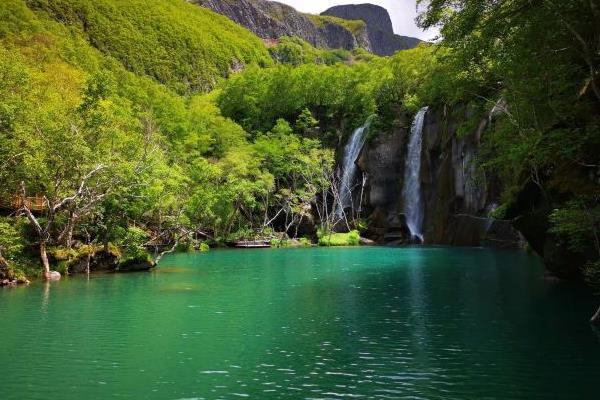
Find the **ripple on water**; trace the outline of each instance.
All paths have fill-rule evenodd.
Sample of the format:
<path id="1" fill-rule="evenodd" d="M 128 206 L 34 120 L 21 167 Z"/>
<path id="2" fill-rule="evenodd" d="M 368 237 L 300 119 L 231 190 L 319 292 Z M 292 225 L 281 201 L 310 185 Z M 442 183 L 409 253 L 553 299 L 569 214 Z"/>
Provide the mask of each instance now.
<path id="1" fill-rule="evenodd" d="M 370 398 L 454 399 L 477 398 L 518 399 L 541 398 L 593 398 L 600 378 L 600 352 L 597 340 L 582 322 L 595 301 L 579 292 L 560 292 L 560 287 L 550 290 L 535 271 L 537 263 L 522 253 L 456 249 L 309 249 L 305 251 L 217 252 L 201 256 L 181 255 L 165 258 L 160 272 L 125 276 L 108 276 L 88 281 L 73 278 L 51 286 L 49 291 L 34 285 L 26 291 L 0 291 L 1 336 L 0 368 L 4 373 L 0 393 L 2 400 L 56 398 L 63 400 L 86 398 L 225 399 L 245 397 L 261 399 L 313 398 L 318 399 Z M 39 385 L 41 375 L 47 384 Z"/>

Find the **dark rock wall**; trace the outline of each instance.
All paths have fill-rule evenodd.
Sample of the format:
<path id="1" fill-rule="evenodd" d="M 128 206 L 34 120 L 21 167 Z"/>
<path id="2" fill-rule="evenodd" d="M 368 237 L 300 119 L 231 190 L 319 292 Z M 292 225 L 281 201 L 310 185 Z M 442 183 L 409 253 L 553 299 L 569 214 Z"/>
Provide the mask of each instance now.
<path id="1" fill-rule="evenodd" d="M 526 244 L 541 257 L 549 271 L 561 279 L 576 280 L 581 278 L 581 269 L 587 260 L 594 259 L 596 254 L 576 253 L 571 250 L 550 231 L 549 216 L 554 208 L 551 199 L 557 199 L 557 194 L 544 193 L 534 181 L 524 185 L 506 210 L 504 220 L 491 219 L 489 215 L 494 206 L 501 203 L 500 198 L 503 187 L 498 177 L 487 175 L 477 169 L 473 161 L 477 156 L 480 140 L 493 127 L 494 111 L 482 116 L 477 128 L 465 135 L 458 135 L 458 125 L 470 117 L 466 107 L 459 106 L 452 108 L 430 108 L 425 118 L 423 130 L 421 172 L 421 184 L 424 213 L 423 231 L 426 243 L 459 246 L 483 246 L 501 248 L 522 248 Z M 402 192 L 407 143 L 409 139 L 412 116 L 399 112 L 397 126 L 387 132 L 380 132 L 365 144 L 357 163 L 360 171 L 367 175 L 363 211 L 363 216 L 367 218 L 368 226 L 367 236 L 380 243 L 411 243 L 402 211 L 404 207 Z"/>
<path id="2" fill-rule="evenodd" d="M 486 177 L 476 169 L 473 161 L 476 156 L 479 138 L 487 123 L 487 115 L 477 130 L 460 138 L 457 133 L 458 121 L 464 118 L 459 110 L 454 110 L 453 116 L 445 109 L 430 109 L 426 116 L 423 131 L 421 170 L 421 184 L 424 215 L 423 231 L 426 243 L 465 246 L 490 246 L 506 248 L 521 246 L 520 235 L 513 229 L 511 221 L 489 219 L 489 213 L 499 201 L 500 183 L 493 177 Z M 410 116 L 401 114 L 398 126 L 388 133 L 381 133 L 366 145 L 361 154 L 358 167 L 368 175 L 366 190 L 366 203 L 365 210 L 368 217 L 371 237 L 381 242 L 410 241 L 404 224 L 402 191 L 405 163 L 406 147 L 410 133 Z"/>
<path id="3" fill-rule="evenodd" d="M 460 137 L 457 131 L 459 123 L 469 117 L 467 110 L 458 107 L 453 110 L 444 109 L 431 109 L 426 115 L 423 134 L 421 176 L 424 213 L 424 234 L 426 243 L 465 246 L 490 246 L 506 248 L 521 246 L 520 236 L 512 227 L 512 222 L 507 220 L 495 220 L 489 217 L 490 213 L 499 202 L 501 184 L 495 176 L 486 176 L 475 164 L 480 138 L 489 123 L 489 115 L 484 115 L 476 130 Z"/>
<path id="4" fill-rule="evenodd" d="M 366 32 L 356 35 L 345 28 L 339 25 L 327 23 L 318 28 L 318 34 L 315 38 L 315 42 L 318 47 L 324 47 L 334 49 L 341 49 L 352 50 L 360 47 L 371 51 L 371 46 Z"/>
<path id="5" fill-rule="evenodd" d="M 367 32 L 373 53 L 380 55 L 391 55 L 400 50 L 409 49 L 417 46 L 421 41 L 418 39 L 394 34 L 391 19 L 387 10 L 382 7 L 370 4 L 359 4 L 357 5 L 345 5 L 335 6 L 330 8 L 321 14 L 351 20 L 361 20 L 365 22 L 367 26 Z"/>
<path id="6" fill-rule="evenodd" d="M 539 186 L 532 182 L 528 182 L 519 192 L 516 201 L 510 205 L 507 211 L 507 216 L 513 219 L 515 228 L 521 232 L 529 245 L 537 254 L 541 256 L 547 269 L 553 274 L 561 279 L 578 280 L 582 278 L 581 269 L 588 260 L 594 260 L 597 256 L 592 247 L 585 251 L 580 253 L 572 251 L 564 240 L 558 238 L 550 232 L 551 225 L 549 220 L 549 216 L 554 208 L 549 199 L 552 195 L 542 192 Z"/>
<path id="7" fill-rule="evenodd" d="M 402 213 L 402 179 L 405 167 L 404 156 L 410 129 L 407 117 L 401 123 L 389 133 L 384 133 L 376 136 L 365 146 L 359 158 L 358 163 L 359 170 L 367 174 L 368 178 L 365 190 L 365 199 L 366 203 L 365 214 L 369 221 L 369 235 L 373 239 L 381 242 L 386 241 L 386 236 L 392 240 L 401 239 L 407 231 L 406 225 Z"/>

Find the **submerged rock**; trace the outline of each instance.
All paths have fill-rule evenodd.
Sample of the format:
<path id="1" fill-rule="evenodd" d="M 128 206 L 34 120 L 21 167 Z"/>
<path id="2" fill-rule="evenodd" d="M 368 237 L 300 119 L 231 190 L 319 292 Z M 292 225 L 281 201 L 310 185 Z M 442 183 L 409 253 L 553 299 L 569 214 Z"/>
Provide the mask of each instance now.
<path id="1" fill-rule="evenodd" d="M 360 237 L 359 241 L 360 245 L 365 246 L 371 246 L 376 245 L 376 243 L 375 241 L 364 237 Z"/>

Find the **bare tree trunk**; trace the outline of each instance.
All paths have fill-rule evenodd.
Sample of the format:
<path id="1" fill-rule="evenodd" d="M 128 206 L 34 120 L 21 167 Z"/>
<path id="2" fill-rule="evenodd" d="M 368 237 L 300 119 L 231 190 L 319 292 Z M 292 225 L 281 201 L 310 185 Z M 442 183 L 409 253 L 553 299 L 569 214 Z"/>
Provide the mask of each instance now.
<path id="1" fill-rule="evenodd" d="M 301 214 L 300 219 L 298 222 L 295 226 L 295 231 L 294 238 L 298 238 L 298 233 L 300 225 L 302 222 L 304 218 L 304 214 Z"/>
<path id="2" fill-rule="evenodd" d="M 600 307 L 599 307 L 595 314 L 592 317 L 590 321 L 590 322 L 595 324 L 600 323 Z"/>
<path id="3" fill-rule="evenodd" d="M 72 242 L 73 232 L 75 224 L 76 217 L 74 210 L 70 210 L 67 220 L 66 226 L 60 234 L 57 240 L 58 243 L 62 243 L 66 247 L 70 249 L 72 246 Z"/>
<path id="4" fill-rule="evenodd" d="M 95 251 L 92 251 L 91 240 L 91 236 L 87 230 L 86 228 L 86 233 L 87 245 L 91 248 L 89 249 L 88 250 L 86 266 L 86 272 L 89 278 L 91 260 L 93 253 L 95 256 Z"/>
<path id="5" fill-rule="evenodd" d="M 70 249 L 72 247 L 73 241 L 73 233 L 77 218 L 77 215 L 73 212 L 69 215 L 67 230 L 65 239 L 65 243 L 66 247 Z"/>
<path id="6" fill-rule="evenodd" d="M 47 244 L 48 236 L 47 232 L 53 218 L 50 214 L 49 221 L 44 231 L 37 219 L 28 207 L 25 201 L 26 195 L 24 182 L 21 183 L 23 204 L 22 211 L 24 212 L 38 234 L 39 240 L 40 259 L 43 267 L 43 275 L 45 280 L 60 279 L 60 274 L 57 272 L 51 272 L 47 254 Z"/>
<path id="7" fill-rule="evenodd" d="M 363 171 L 362 178 L 362 182 L 360 195 L 359 202 L 358 213 L 356 217 L 358 219 L 362 218 L 361 217 L 363 204 L 364 192 L 367 180 L 367 175 Z"/>
<path id="8" fill-rule="evenodd" d="M 176 249 L 180 240 L 176 239 L 175 242 L 172 247 L 168 250 L 161 252 L 154 260 L 154 264 L 157 265 L 158 265 L 162 258 L 167 254 L 173 253 Z"/>
<path id="9" fill-rule="evenodd" d="M 50 267 L 47 254 L 47 250 L 46 241 L 44 240 L 40 240 L 39 249 L 40 253 L 40 257 L 43 269 L 43 275 L 46 280 L 50 280 L 51 278 Z"/>

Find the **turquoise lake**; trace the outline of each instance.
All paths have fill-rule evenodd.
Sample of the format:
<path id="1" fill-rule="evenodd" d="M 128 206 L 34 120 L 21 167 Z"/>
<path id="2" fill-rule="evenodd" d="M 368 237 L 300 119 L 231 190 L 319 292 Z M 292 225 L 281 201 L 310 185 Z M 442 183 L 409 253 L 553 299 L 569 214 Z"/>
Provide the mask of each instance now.
<path id="1" fill-rule="evenodd" d="M 70 278 L 48 284 L 38 282 L 26 287 L 0 289 L 0 399 L 347 399 L 597 399 L 600 380 L 600 335 L 587 322 L 600 300 L 582 287 L 543 279 L 543 267 L 537 258 L 522 252 L 435 247 L 221 250 L 203 254 L 179 254 L 166 257 L 155 272 Z"/>

